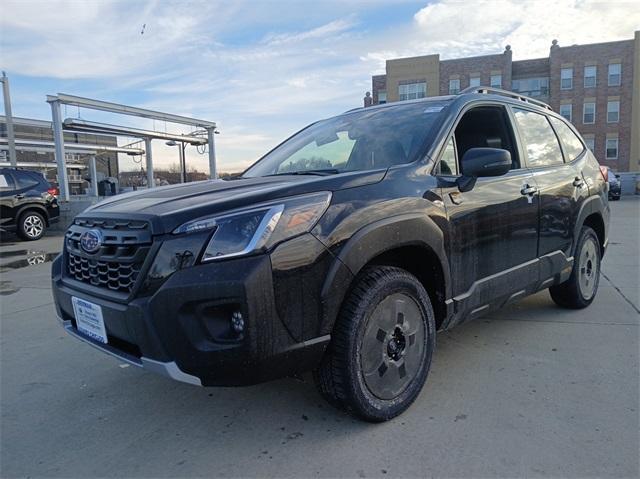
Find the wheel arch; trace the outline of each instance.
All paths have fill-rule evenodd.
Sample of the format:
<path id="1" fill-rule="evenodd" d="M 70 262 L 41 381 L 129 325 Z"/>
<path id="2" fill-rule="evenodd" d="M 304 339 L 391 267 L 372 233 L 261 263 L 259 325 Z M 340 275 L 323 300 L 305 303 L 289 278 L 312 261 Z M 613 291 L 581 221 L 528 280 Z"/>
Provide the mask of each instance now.
<path id="1" fill-rule="evenodd" d="M 595 231 L 600 243 L 601 255 L 603 257 L 607 246 L 609 208 L 599 196 L 590 196 L 582 205 L 579 212 L 574 231 L 573 254 L 575 257 L 575 248 L 583 226 L 589 226 Z"/>
<path id="2" fill-rule="evenodd" d="M 20 208 L 16 214 L 15 219 L 16 217 L 16 224 L 17 226 L 21 217 L 26 213 L 30 211 L 35 211 L 43 215 L 45 223 L 48 228 L 50 226 L 49 219 L 49 215 L 45 207 L 37 204 L 27 204 Z"/>

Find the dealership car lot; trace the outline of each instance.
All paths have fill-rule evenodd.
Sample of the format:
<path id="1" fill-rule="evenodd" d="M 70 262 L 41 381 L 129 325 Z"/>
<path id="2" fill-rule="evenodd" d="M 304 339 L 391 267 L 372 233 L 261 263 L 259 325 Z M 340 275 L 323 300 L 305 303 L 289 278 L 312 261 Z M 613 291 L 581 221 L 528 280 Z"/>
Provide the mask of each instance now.
<path id="1" fill-rule="evenodd" d="M 0 338 L 1 476 L 55 476 L 78 477 L 115 476 L 253 476 L 321 477 L 498 476 L 638 477 L 639 436 L 639 283 L 640 197 L 626 197 L 612 204 L 611 242 L 603 263 L 603 276 L 595 303 L 586 310 L 572 311 L 557 309 L 545 291 L 486 317 L 438 335 L 431 376 L 417 401 L 405 414 L 386 424 L 374 425 L 361 422 L 327 406 L 316 393 L 311 378 L 283 380 L 247 388 L 199 388 L 171 381 L 119 362 L 65 335 L 55 318 L 50 289 L 50 259 L 60 248 L 61 236 L 49 236 L 29 244 L 6 236 L 0 244 Z"/>

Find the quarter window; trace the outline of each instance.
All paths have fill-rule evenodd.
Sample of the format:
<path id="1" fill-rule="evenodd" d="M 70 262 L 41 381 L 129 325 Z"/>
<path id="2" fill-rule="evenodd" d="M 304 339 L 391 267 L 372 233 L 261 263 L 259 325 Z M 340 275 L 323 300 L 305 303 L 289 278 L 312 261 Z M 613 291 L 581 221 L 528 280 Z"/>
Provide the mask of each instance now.
<path id="1" fill-rule="evenodd" d="M 460 91 L 460 80 L 458 79 L 452 79 L 450 80 L 449 81 L 449 94 L 451 95 L 455 95 L 459 93 Z"/>
<path id="2" fill-rule="evenodd" d="M 399 91 L 399 98 L 402 102 L 402 100 L 409 100 L 422 98 L 426 97 L 426 92 L 427 82 L 418 82 L 414 83 L 399 85 L 398 89 Z"/>
<path id="3" fill-rule="evenodd" d="M 551 117 L 550 120 L 562 144 L 568 161 L 573 161 L 584 152 L 584 145 L 578 137 L 566 123 L 556 118 Z"/>
<path id="4" fill-rule="evenodd" d="M 597 66 L 585 66 L 584 71 L 584 88 L 591 88 L 596 86 L 596 82 Z"/>
<path id="5" fill-rule="evenodd" d="M 440 175 L 456 175 L 458 174 L 456 158 L 456 151 L 455 146 L 454 139 L 455 138 L 451 137 L 444 151 L 439 164 L 438 170 Z"/>
<path id="6" fill-rule="evenodd" d="M 584 103 L 583 110 L 583 123 L 586 124 L 591 124 L 595 123 L 595 114 L 596 108 L 595 103 L 591 102 L 587 102 L 589 103 Z"/>
<path id="7" fill-rule="evenodd" d="M 12 183 L 10 178 L 6 175 L 2 174 L 0 174 L 0 191 L 4 191 L 11 190 L 13 189 L 11 184 L 9 183 Z"/>
<path id="8" fill-rule="evenodd" d="M 569 121 L 572 121 L 572 104 L 561 104 L 560 107 L 559 112 L 561 116 L 562 116 Z"/>
<path id="9" fill-rule="evenodd" d="M 607 104 L 607 123 L 615 123 L 619 122 L 620 101 L 609 101 Z"/>
<path id="10" fill-rule="evenodd" d="M 606 141 L 606 159 L 617 159 L 618 157 L 618 138 L 607 138 Z"/>
<path id="11" fill-rule="evenodd" d="M 621 64 L 619 63 L 608 64 L 608 86 L 621 86 Z"/>
<path id="12" fill-rule="evenodd" d="M 562 68 L 561 71 L 561 89 L 564 90 L 568 90 L 572 89 L 573 85 L 573 68 Z"/>
<path id="13" fill-rule="evenodd" d="M 528 165 L 532 167 L 542 167 L 563 164 L 563 157 L 558 140 L 548 120 L 544 115 L 526 110 L 519 109 L 515 109 L 515 116 L 518 127 L 524 142 L 526 146 Z"/>

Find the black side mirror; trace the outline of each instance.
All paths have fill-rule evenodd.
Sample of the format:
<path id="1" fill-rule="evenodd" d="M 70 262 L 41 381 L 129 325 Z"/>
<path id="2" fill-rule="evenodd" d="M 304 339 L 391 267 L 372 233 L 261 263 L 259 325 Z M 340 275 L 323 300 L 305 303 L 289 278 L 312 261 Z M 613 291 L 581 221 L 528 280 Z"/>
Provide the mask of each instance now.
<path id="1" fill-rule="evenodd" d="M 512 163 L 510 151 L 494 148 L 479 147 L 467 150 L 463 157 L 461 162 L 462 168 L 462 175 L 457 183 L 461 192 L 472 190 L 475 184 L 475 180 L 479 177 L 491 177 L 505 175 L 511 168 Z"/>

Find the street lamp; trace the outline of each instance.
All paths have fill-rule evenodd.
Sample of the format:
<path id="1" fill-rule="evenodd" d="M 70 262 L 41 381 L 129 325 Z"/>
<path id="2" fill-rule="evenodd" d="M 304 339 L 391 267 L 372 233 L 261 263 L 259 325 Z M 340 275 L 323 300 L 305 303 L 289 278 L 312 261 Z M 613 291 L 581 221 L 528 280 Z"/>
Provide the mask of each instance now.
<path id="1" fill-rule="evenodd" d="M 185 151 L 186 145 L 184 142 L 180 142 L 180 144 L 174 140 L 170 140 L 164 143 L 168 146 L 179 146 L 180 171 L 181 177 L 181 183 L 187 183 L 186 170 Z"/>

